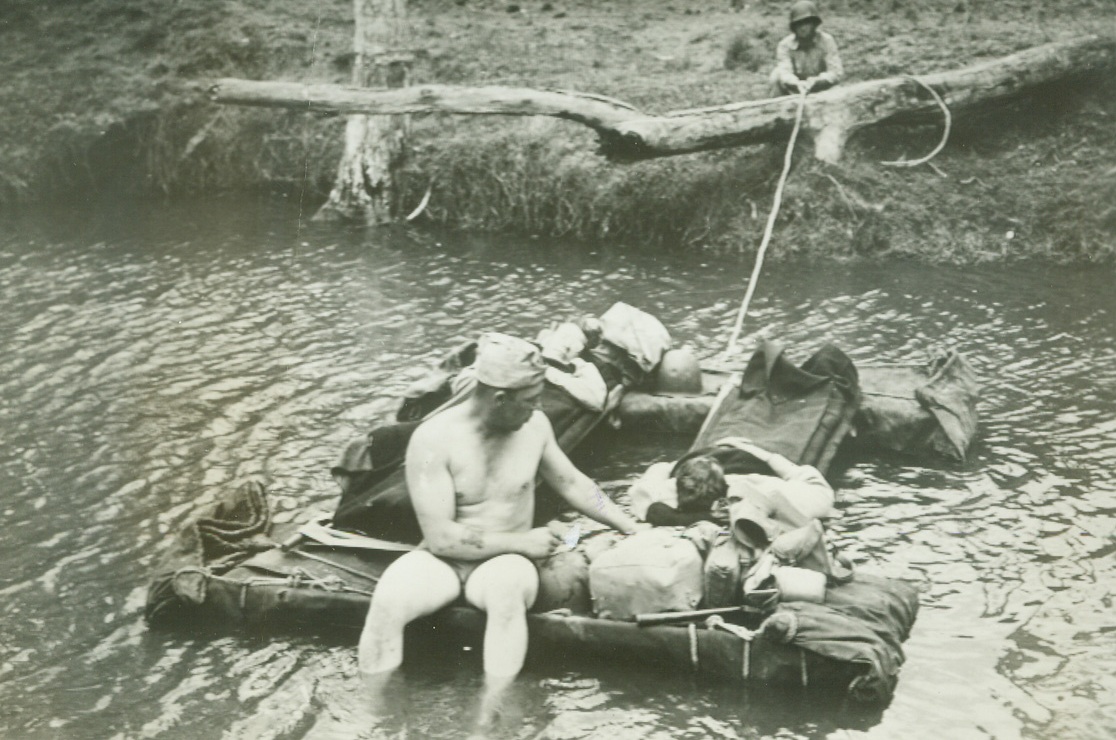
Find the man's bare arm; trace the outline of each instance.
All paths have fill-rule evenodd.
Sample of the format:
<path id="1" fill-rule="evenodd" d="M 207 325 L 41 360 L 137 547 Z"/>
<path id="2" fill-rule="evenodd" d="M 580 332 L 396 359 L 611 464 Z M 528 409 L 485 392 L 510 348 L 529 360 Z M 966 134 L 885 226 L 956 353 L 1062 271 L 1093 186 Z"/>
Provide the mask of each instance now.
<path id="1" fill-rule="evenodd" d="M 520 554 L 530 558 L 541 558 L 549 554 L 555 538 L 543 527 L 525 532 L 487 532 L 455 521 L 456 511 L 454 483 L 449 471 L 445 448 L 435 426 L 422 425 L 415 432 L 408 446 L 405 465 L 408 490 L 423 534 L 426 547 L 435 555 L 470 560 L 480 560 L 508 553 Z"/>
<path id="2" fill-rule="evenodd" d="M 630 534 L 641 528 L 637 521 L 626 514 L 608 498 L 590 478 L 576 468 L 559 446 L 549 422 L 543 418 L 546 425 L 546 439 L 540 466 L 540 471 L 544 480 L 576 510 L 623 533 Z"/>

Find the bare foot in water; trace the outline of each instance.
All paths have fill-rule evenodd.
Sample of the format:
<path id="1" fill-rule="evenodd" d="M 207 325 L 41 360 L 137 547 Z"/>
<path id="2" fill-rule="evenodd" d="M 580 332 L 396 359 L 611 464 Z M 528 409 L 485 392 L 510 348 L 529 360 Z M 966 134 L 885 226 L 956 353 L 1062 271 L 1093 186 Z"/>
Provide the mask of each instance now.
<path id="1" fill-rule="evenodd" d="M 405 724 L 407 720 L 409 705 L 404 677 L 395 670 L 376 674 L 360 673 L 364 688 L 361 710 L 371 724 L 387 729 L 387 725 Z"/>
<path id="2" fill-rule="evenodd" d="M 511 731 L 521 727 L 524 714 L 522 690 L 516 682 L 515 677 L 501 677 L 485 676 L 485 684 L 478 703 L 477 719 L 472 732 L 467 740 L 487 740 L 501 735 L 507 737 Z"/>

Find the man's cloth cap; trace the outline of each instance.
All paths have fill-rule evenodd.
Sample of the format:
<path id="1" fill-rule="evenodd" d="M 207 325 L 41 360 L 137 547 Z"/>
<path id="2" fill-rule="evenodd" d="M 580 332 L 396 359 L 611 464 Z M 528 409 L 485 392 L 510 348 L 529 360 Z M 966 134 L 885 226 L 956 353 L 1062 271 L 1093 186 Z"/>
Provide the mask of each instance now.
<path id="1" fill-rule="evenodd" d="M 536 346 L 522 339 L 497 332 L 488 332 L 479 339 L 475 369 L 475 376 L 477 381 L 491 387 L 509 390 L 514 390 L 529 387 L 543 381 L 546 367 L 539 350 Z"/>

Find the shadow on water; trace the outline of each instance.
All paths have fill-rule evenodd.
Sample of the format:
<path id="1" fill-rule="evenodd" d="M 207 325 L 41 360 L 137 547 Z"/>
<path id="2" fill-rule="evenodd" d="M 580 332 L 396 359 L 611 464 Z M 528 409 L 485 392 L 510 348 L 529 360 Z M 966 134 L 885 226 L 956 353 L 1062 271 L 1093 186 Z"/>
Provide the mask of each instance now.
<path id="1" fill-rule="evenodd" d="M 4 398 L 0 474 L 3 572 L 0 576 L 0 735 L 16 737 L 316 738 L 389 736 L 362 714 L 353 635 L 154 633 L 141 621 L 147 580 L 168 539 L 202 505 L 247 476 L 266 478 L 276 521 L 289 521 L 309 507 L 330 509 L 338 494 L 326 470 L 345 441 L 393 414 L 403 389 L 453 344 L 491 328 L 530 335 L 556 318 L 599 312 L 621 299 L 658 315 L 677 338 L 710 359 L 726 346 L 750 265 L 550 243 L 364 229 L 308 222 L 295 203 L 273 200 L 26 217 L 0 234 L 0 398 Z M 534 659 L 513 693 L 519 704 L 499 737 L 820 737 L 844 733 L 880 737 L 1101 737 L 1116 731 L 1116 632 L 1111 627 L 1116 460 L 1116 351 L 1111 268 L 1072 269 L 1022 265 L 954 269 L 898 263 L 811 266 L 773 263 L 766 268 L 746 325 L 740 362 L 765 335 L 780 338 L 799 361 L 830 340 L 861 364 L 924 362 L 938 346 L 963 351 L 982 377 L 981 438 L 964 466 L 863 455 L 845 459 L 836 477 L 841 517 L 832 523 L 833 539 L 867 571 L 918 581 L 923 601 L 895 698 L 885 712 L 865 714 L 802 695 L 706 684 L 637 665 Z M 411 737 L 461 737 L 482 688 L 477 652 L 457 648 L 410 655 L 405 672 Z M 589 445 L 577 462 L 616 493 L 650 462 L 675 456 L 686 444 L 647 437 L 621 446 Z"/>

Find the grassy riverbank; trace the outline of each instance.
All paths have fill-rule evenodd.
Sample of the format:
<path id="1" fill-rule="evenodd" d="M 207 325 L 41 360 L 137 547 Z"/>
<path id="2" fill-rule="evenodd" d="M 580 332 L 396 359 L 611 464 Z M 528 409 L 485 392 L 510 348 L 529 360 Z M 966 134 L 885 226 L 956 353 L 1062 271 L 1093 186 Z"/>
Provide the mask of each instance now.
<path id="1" fill-rule="evenodd" d="M 346 83 L 351 68 L 352 0 L 305 3 L 289 0 L 68 0 L 51 3 L 10 0 L 0 19 L 0 57 L 6 84 L 0 91 L 0 206 L 58 197 L 85 200 L 277 189 L 295 192 L 311 207 L 327 194 L 339 155 L 342 123 L 338 118 L 213 106 L 204 99 L 205 82 L 220 76 Z M 1116 249 L 1116 87 L 1110 83 L 1048 93 L 999 113 L 959 124 L 932 168 L 898 169 L 879 166 L 879 160 L 922 156 L 938 143 L 937 126 L 865 132 L 854 139 L 841 166 L 822 166 L 803 144 L 787 190 L 772 255 L 847 257 L 893 254 L 956 261 L 1041 257 L 1060 261 L 1111 260 Z M 781 164 L 782 147 L 751 147 L 627 165 L 613 165 L 596 155 L 592 132 L 575 124 L 552 120 L 415 116 L 411 154 L 402 181 L 401 207 L 409 211 L 432 183 L 432 199 L 421 220 L 447 227 L 613 241 L 635 246 L 751 252 L 757 247 Z M 774 44 L 785 31 L 785 2 L 753 2 L 738 13 L 725 2 L 637 0 L 523 2 L 515 13 L 508 2 L 411 0 L 419 82 L 520 85 L 600 92 L 654 113 L 764 96 Z M 839 39 L 850 80 L 956 68 L 1036 45 L 1091 33 L 1116 34 L 1116 4 L 1108 0 L 1064 0 L 1054 13 L 1039 0 L 913 0 L 903 3 L 835 0 L 823 4 L 825 27 Z"/>

